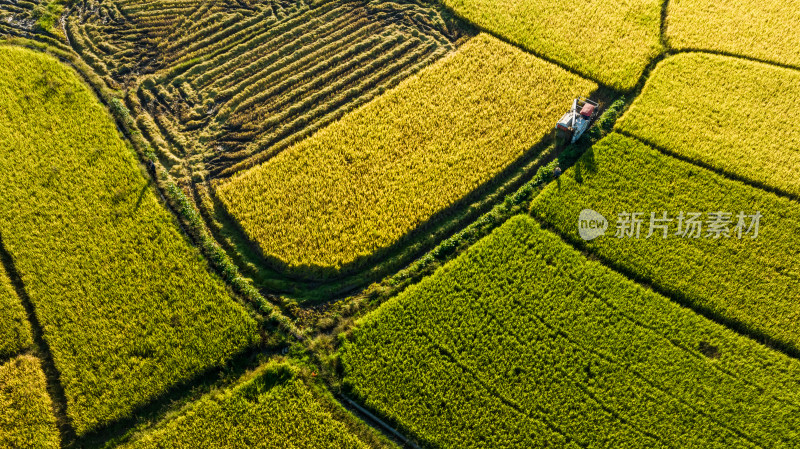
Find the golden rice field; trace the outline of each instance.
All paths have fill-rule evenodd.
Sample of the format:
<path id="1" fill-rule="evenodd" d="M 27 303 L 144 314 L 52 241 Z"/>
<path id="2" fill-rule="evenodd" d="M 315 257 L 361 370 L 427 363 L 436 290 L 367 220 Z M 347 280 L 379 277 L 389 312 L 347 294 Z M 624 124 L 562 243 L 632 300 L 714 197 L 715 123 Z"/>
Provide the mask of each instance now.
<path id="1" fill-rule="evenodd" d="M 72 69 L 52 57 L 26 49 L 0 46 L 0 202 L 17 206 L 0 210 L 0 233 L 32 303 L 64 390 L 69 418 L 78 435 L 127 416 L 174 385 L 223 362 L 253 344 L 257 338 L 255 321 L 229 293 L 227 287 L 179 230 L 172 216 L 164 209 L 106 111 Z"/>
<path id="2" fill-rule="evenodd" d="M 668 2 L 666 36 L 671 47 L 689 50 L 707 50 L 752 58 L 792 66 L 796 68 L 800 67 L 800 35 L 797 31 L 797 24 L 800 20 L 800 0 L 763 0 L 756 2 L 747 2 L 736 0 L 677 0 Z"/>
<path id="3" fill-rule="evenodd" d="M 617 125 L 621 131 L 686 158 L 697 161 L 756 183 L 800 197 L 800 131 L 793 118 L 800 117 L 800 105 L 795 94 L 800 83 L 800 71 L 729 57 L 695 53 L 674 55 L 660 63 L 652 73 L 643 90 Z"/>
<path id="4" fill-rule="evenodd" d="M 45 376 L 41 369 L 39 360 L 29 355 L 22 355 L 10 359 L 0 364 L 0 447 L 9 448 L 32 448 L 51 449 L 60 447 L 59 433 L 56 427 L 56 420 L 52 412 L 52 402 L 46 390 Z"/>
<path id="5" fill-rule="evenodd" d="M 359 262 L 397 242 L 404 235 L 488 181 L 546 136 L 565 106 L 575 95 L 591 93 L 597 86 L 485 34 L 472 39 L 459 50 L 364 107 L 262 165 L 217 184 L 216 193 L 250 239 L 257 243 L 266 257 L 294 271 L 314 275 Z"/>
<path id="6" fill-rule="evenodd" d="M 480 449 L 799 448 L 800 442 L 800 38 L 800 0 L 747 2 L 739 0 L 0 0 L 0 449 L 344 448 L 361 449 Z M 598 102 L 571 125 L 588 127 L 578 141 L 569 143 L 555 125 L 579 96 Z"/>
<path id="7" fill-rule="evenodd" d="M 543 57 L 555 61 L 592 79 L 621 90 L 627 90 L 634 87 L 650 61 L 663 51 L 660 39 L 661 0 L 635 0 L 631 1 L 611 0 L 593 1 L 543 0 L 443 0 L 443 2 L 461 16 L 481 27 Z"/>

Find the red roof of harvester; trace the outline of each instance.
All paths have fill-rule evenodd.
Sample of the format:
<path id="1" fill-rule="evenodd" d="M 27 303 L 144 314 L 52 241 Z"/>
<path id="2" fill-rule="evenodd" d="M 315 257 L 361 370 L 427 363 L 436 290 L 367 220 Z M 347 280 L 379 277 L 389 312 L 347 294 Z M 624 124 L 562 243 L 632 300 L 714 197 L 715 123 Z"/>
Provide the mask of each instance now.
<path id="1" fill-rule="evenodd" d="M 588 103 L 586 103 L 583 107 L 580 112 L 581 115 L 588 118 L 589 117 L 594 113 L 595 107 L 595 106 Z"/>

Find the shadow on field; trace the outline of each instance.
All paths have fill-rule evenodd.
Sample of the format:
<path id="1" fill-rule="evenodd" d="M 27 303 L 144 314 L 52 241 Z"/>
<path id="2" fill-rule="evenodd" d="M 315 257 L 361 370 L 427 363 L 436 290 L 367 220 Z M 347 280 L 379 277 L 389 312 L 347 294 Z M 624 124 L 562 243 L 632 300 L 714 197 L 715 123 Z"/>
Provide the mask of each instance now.
<path id="1" fill-rule="evenodd" d="M 249 371 L 256 369 L 278 353 L 277 349 L 271 348 L 267 350 L 260 347 L 251 347 L 229 361 L 223 367 L 213 367 L 182 383 L 175 385 L 162 395 L 153 399 L 146 405 L 131 412 L 131 417 L 122 419 L 77 438 L 63 440 L 63 447 L 88 448 L 105 448 L 114 447 L 127 441 L 137 432 L 147 429 L 160 422 L 175 411 L 190 403 L 194 402 L 206 394 L 217 389 L 222 389 L 232 385 Z M 273 376 L 263 381 L 256 387 L 258 392 L 265 391 L 282 382 L 283 376 Z"/>
<path id="2" fill-rule="evenodd" d="M 573 166 L 574 174 L 574 178 L 579 184 L 583 184 L 583 179 L 584 173 L 595 173 L 597 170 L 593 147 L 589 147 Z M 559 184 L 558 183 L 560 189 L 560 182 Z"/>
<path id="3" fill-rule="evenodd" d="M 56 418 L 61 440 L 64 442 L 75 439 L 75 433 L 71 421 L 66 413 L 67 407 L 67 402 L 64 390 L 60 380 L 60 374 L 55 366 L 49 346 L 43 335 L 42 328 L 37 317 L 33 303 L 29 297 L 12 256 L 7 250 L 2 234 L 0 232 L 0 259 L 16 293 L 22 304 L 31 327 L 34 349 L 34 354 L 41 362 L 42 368 L 45 374 L 47 392 L 53 403 L 53 412 Z"/>

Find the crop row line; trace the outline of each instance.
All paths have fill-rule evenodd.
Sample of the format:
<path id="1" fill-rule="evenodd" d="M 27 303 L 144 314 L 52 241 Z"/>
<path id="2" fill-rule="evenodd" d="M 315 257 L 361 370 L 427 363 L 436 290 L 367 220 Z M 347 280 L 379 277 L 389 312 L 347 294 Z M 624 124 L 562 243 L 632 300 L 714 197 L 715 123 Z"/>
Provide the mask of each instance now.
<path id="1" fill-rule="evenodd" d="M 315 103 L 326 95 L 335 93 L 333 86 L 315 94 L 312 98 L 306 100 L 305 104 L 315 104 L 317 105 L 302 116 L 296 118 L 290 123 L 282 125 L 268 134 L 262 135 L 245 149 L 237 152 L 222 153 L 215 157 L 212 162 L 217 162 L 223 160 L 239 160 L 250 155 L 258 157 L 271 157 L 275 152 L 256 154 L 271 148 L 291 134 L 308 125 L 308 121 L 305 117 L 316 117 L 324 115 L 325 111 L 334 111 L 349 100 L 356 97 L 361 93 L 374 88 L 386 77 L 392 74 L 397 67 L 409 64 L 416 58 L 423 52 L 429 49 L 419 48 L 416 51 L 393 63 L 383 67 L 379 70 L 372 70 L 369 66 L 363 67 L 352 73 L 347 77 L 347 82 L 361 82 L 358 85 L 340 93 L 325 103 Z M 287 117 L 304 112 L 301 108 L 295 106 L 283 112 L 282 116 Z M 368 73 L 373 73 L 369 78 L 365 77 Z M 289 145 L 283 145 L 279 148 L 284 148 Z M 385 61 L 392 58 L 384 57 Z"/>
<path id="2" fill-rule="evenodd" d="M 345 107 L 332 110 L 314 122 L 305 126 L 296 134 L 274 143 L 260 141 L 257 145 L 252 144 L 245 150 L 238 154 L 237 158 L 245 157 L 245 159 L 230 165 L 223 161 L 237 159 L 228 157 L 223 153 L 216 156 L 209 161 L 208 165 L 212 174 L 219 178 L 227 177 L 237 172 L 254 166 L 264 162 L 300 140 L 307 137 L 344 116 L 348 112 L 368 102 L 387 89 L 396 85 L 402 80 L 407 78 L 424 66 L 440 57 L 449 49 L 440 49 L 431 53 L 416 65 L 407 67 L 386 80 L 382 85 L 378 86 L 375 80 L 368 84 L 366 92 L 353 89 L 340 95 L 336 103 L 340 105 L 349 101 Z M 328 108 L 332 107 L 334 102 L 329 102 Z"/>
<path id="3" fill-rule="evenodd" d="M 323 27 L 320 31 L 323 36 L 313 38 L 308 35 L 300 36 L 296 39 L 290 40 L 286 37 L 283 44 L 274 49 L 265 43 L 263 48 L 269 52 L 241 68 L 230 71 L 227 75 L 216 80 L 211 84 L 212 88 L 221 90 L 218 96 L 223 99 L 231 98 L 232 103 L 237 104 L 237 96 L 241 96 L 250 91 L 269 85 L 269 80 L 278 78 L 284 74 L 300 70 L 313 62 L 315 58 L 324 53 L 326 49 L 330 49 L 345 45 L 351 40 L 368 34 L 379 27 L 361 17 L 346 15 L 337 20 L 329 27 Z M 259 79 L 260 71 L 270 71 L 270 76 L 266 79 Z M 226 67 L 226 71 L 234 68 L 236 65 Z"/>
<path id="4" fill-rule="evenodd" d="M 420 42 L 415 40 L 409 40 L 396 47 L 392 51 L 370 62 L 367 66 L 359 68 L 335 82 L 317 91 L 300 92 L 309 95 L 301 102 L 294 103 L 277 114 L 259 122 L 257 126 L 257 131 L 264 132 L 270 129 L 294 128 L 294 121 L 286 125 L 279 125 L 293 117 L 300 117 L 293 120 L 303 120 L 305 115 L 316 117 L 327 111 L 340 107 L 348 97 L 354 93 L 359 93 L 369 89 L 370 83 L 376 85 L 393 73 L 400 67 L 412 62 L 416 57 L 429 51 L 435 45 L 420 46 Z M 262 134 L 256 141 L 257 145 L 269 145 L 276 140 L 270 134 Z M 278 131 L 277 138 L 281 138 L 287 133 Z M 249 119 L 245 115 L 244 120 Z M 388 63 L 393 60 L 397 62 Z M 323 101 L 329 99 L 328 103 Z"/>
<path id="5" fill-rule="evenodd" d="M 257 48 L 257 44 L 252 46 L 251 42 L 263 42 L 263 39 L 282 34 L 276 32 L 276 28 L 282 27 L 287 23 L 304 23 L 303 18 L 310 14 L 309 10 L 298 9 L 296 14 L 280 19 L 269 11 L 264 11 L 231 27 L 230 32 L 223 35 L 212 35 L 207 38 L 208 46 L 193 45 L 186 51 L 181 51 L 180 58 L 186 59 L 199 58 L 202 62 L 198 65 L 202 66 L 202 70 L 195 73 L 202 76 L 208 71 L 216 69 L 221 65 L 215 61 L 232 57 L 228 55 L 239 55 L 252 48 Z M 172 78 L 184 72 L 180 65 L 168 73 L 167 78 Z M 263 23 L 269 23 L 270 27 L 262 27 Z"/>
<path id="6" fill-rule="evenodd" d="M 171 123 L 167 122 L 164 117 L 165 113 L 164 108 L 153 93 L 149 90 L 145 88 L 138 88 L 137 93 L 141 103 L 152 109 L 150 115 L 152 117 L 160 132 L 167 140 L 170 143 L 184 155 L 188 153 L 187 143 L 181 134 L 175 130 Z M 157 104 L 155 107 L 153 103 Z"/>
<path id="7" fill-rule="evenodd" d="M 419 47 L 420 42 L 410 41 L 411 45 L 405 43 L 379 59 L 371 62 L 368 66 L 357 69 L 339 82 L 313 94 L 302 105 L 294 105 L 286 110 L 285 114 L 300 112 L 304 106 L 311 104 L 319 104 L 307 113 L 313 116 L 318 115 L 318 111 L 329 110 L 340 106 L 350 99 L 364 91 L 374 88 L 391 75 L 396 72 L 402 67 L 413 67 L 414 63 L 423 55 L 430 55 L 432 50 L 436 49 L 436 44 L 432 43 Z M 253 145 L 260 150 L 271 144 L 271 137 L 262 135 Z M 326 103 L 316 103 L 331 94 L 335 93 L 339 88 L 343 89 L 351 85 L 355 86 L 338 94 Z M 264 122 L 262 129 L 267 126 L 268 122 Z M 394 59 L 396 61 L 388 63 Z"/>
<path id="8" fill-rule="evenodd" d="M 636 369 L 631 368 L 627 370 L 642 382 L 666 397 L 678 402 L 695 414 L 703 416 L 733 434 L 759 447 L 764 447 L 749 435 L 738 429 L 734 428 L 687 403 L 686 400 L 672 394 L 664 387 L 647 378 Z M 577 340 L 570 336 L 569 332 L 562 327 L 550 324 L 539 314 L 534 312 L 533 316 L 540 324 L 554 335 L 562 338 L 571 346 L 584 353 L 603 360 L 612 365 L 623 366 L 613 355 L 604 353 L 582 344 Z M 514 338 L 520 345 L 524 344 L 522 339 L 513 330 L 508 328 L 495 316 L 489 312 L 489 314 L 501 328 Z M 654 434 L 640 429 L 644 434 L 667 443 Z M 592 292 L 594 297 L 606 303 L 604 299 Z M 602 407 L 604 405 L 598 398 L 592 396 Z M 614 410 L 614 414 L 620 414 L 619 410 Z M 580 389 L 585 390 L 585 386 L 579 385 Z M 587 389 L 586 394 L 591 394 Z"/>
<path id="9" fill-rule="evenodd" d="M 164 48 L 165 62 L 172 64 L 193 51 L 203 50 L 208 51 L 210 44 L 226 37 L 235 32 L 235 26 L 242 21 L 245 17 L 241 12 L 237 11 L 232 14 L 220 13 L 216 13 L 204 18 L 202 22 L 194 24 L 195 29 L 191 32 L 182 33 L 173 40 L 169 40 L 164 42 L 168 47 Z M 263 13 L 259 16 L 263 24 L 268 24 L 275 19 Z"/>
<path id="10" fill-rule="evenodd" d="M 204 0 L 198 4 L 192 13 L 184 18 L 174 29 L 167 38 L 167 42 L 171 42 L 183 35 L 195 34 L 195 32 L 191 32 L 191 30 L 196 30 L 198 19 L 203 17 L 206 13 L 210 12 L 212 7 L 216 6 L 217 2 L 216 0 Z M 210 17 L 222 15 L 219 11 L 218 13 L 212 13 Z"/>
<path id="11" fill-rule="evenodd" d="M 199 74 L 197 82 L 198 87 L 206 86 L 207 80 L 216 78 L 219 73 L 227 73 L 231 72 L 230 62 L 226 63 L 220 62 L 234 60 L 236 56 L 240 56 L 251 50 L 255 52 L 268 51 L 274 47 L 273 40 L 279 42 L 301 34 L 292 31 L 300 28 L 301 33 L 307 28 L 312 28 L 317 22 L 314 13 L 320 10 L 309 10 L 278 22 L 277 26 L 262 28 L 260 20 L 252 19 L 242 23 L 241 29 L 217 44 L 220 49 L 205 47 L 190 51 L 202 51 L 208 55 L 203 62 L 194 67 L 194 73 Z M 174 78 L 185 71 L 188 67 L 178 66 L 167 74 L 166 79 Z M 320 20 L 336 13 L 332 4 L 323 8 Z M 213 35 L 210 41 L 215 42 Z M 193 55 L 189 51 L 189 56 Z"/>
<path id="12" fill-rule="evenodd" d="M 377 72 L 382 68 L 390 71 L 403 62 L 404 55 L 422 43 L 416 39 L 408 39 L 379 57 L 368 61 L 366 65 L 352 71 L 347 75 L 338 77 L 341 73 L 338 69 L 323 72 L 322 76 L 309 86 L 302 86 L 290 91 L 291 95 L 288 99 L 272 104 L 264 101 L 270 98 L 274 98 L 275 93 L 280 94 L 282 90 L 275 91 L 271 90 L 261 92 L 251 96 L 237 107 L 235 114 L 231 121 L 232 126 L 243 126 L 252 124 L 253 117 L 242 112 L 249 108 L 254 108 L 260 112 L 263 108 L 274 109 L 279 113 L 263 121 L 259 121 L 254 125 L 262 131 L 275 126 L 287 119 L 309 108 L 310 104 L 315 104 L 332 93 L 351 85 L 356 84 L 368 74 Z M 336 78 L 322 89 L 314 90 L 320 83 L 329 81 L 328 76 Z M 288 105 L 289 100 L 297 99 L 305 96 L 305 100 Z M 366 58 L 361 58 L 354 63 L 366 62 Z M 313 74 L 317 67 L 312 67 L 307 70 Z M 392 64 L 387 64 L 394 59 L 400 60 Z M 345 64 L 345 70 L 352 68 Z M 291 84 L 283 86 L 287 89 Z M 396 43 L 390 40 L 390 45 Z M 423 51 L 431 48 L 427 46 Z M 324 65 L 320 71 L 325 70 Z"/>
<path id="13" fill-rule="evenodd" d="M 397 44 L 411 46 L 419 41 L 411 40 L 402 43 L 400 38 L 384 39 L 379 36 L 372 36 L 352 45 L 343 53 L 338 53 L 303 72 L 286 79 L 267 90 L 257 96 L 261 97 L 260 104 L 255 104 L 257 110 L 263 113 L 264 107 L 269 111 L 278 110 L 290 101 L 300 98 L 314 90 L 333 84 L 334 80 L 350 71 L 354 68 L 376 58 Z M 235 116 L 225 125 L 230 128 L 247 127 L 248 115 L 237 112 Z M 266 103 L 266 99 L 280 97 L 282 99 L 274 103 Z M 314 77 L 318 73 L 322 73 L 322 76 Z M 241 123 L 243 117 L 245 122 Z"/>

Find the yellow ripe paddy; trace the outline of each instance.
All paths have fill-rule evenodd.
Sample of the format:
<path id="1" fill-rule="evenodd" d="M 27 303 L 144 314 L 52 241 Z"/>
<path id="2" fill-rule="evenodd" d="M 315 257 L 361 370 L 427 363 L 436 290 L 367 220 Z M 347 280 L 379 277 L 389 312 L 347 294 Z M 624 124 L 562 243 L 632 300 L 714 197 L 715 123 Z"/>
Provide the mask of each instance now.
<path id="1" fill-rule="evenodd" d="M 754 58 L 771 62 L 800 67 L 800 33 L 797 28 L 800 21 L 800 0 L 762 0 L 754 1 L 732 0 L 675 0 L 668 3 L 666 37 L 670 46 L 677 49 L 707 50 Z"/>
<path id="2" fill-rule="evenodd" d="M 11 359 L 0 365 L 0 447 L 9 448 L 56 449 L 60 447 L 60 440 L 55 418 L 52 412 L 52 402 L 46 390 L 45 376 L 40 366 L 39 360 L 28 354 Z"/>
<path id="3" fill-rule="evenodd" d="M 171 388 L 226 360 L 257 341 L 256 324 L 244 308 L 232 298 L 221 279 L 209 271 L 208 264 L 180 231 L 171 215 L 163 207 L 137 165 L 133 151 L 121 139 L 111 117 L 71 69 L 49 56 L 20 48 L 0 47 L 0 203 L 15 206 L 0 208 L 0 230 L 5 247 L 12 258 L 42 328 L 43 337 L 51 352 L 67 402 L 67 414 L 78 436 L 130 414 Z"/>
<path id="4" fill-rule="evenodd" d="M 459 15 L 483 28 L 527 49 L 617 89 L 626 90 L 633 88 L 649 62 L 662 51 L 660 36 L 661 0 L 605 0 L 601 1 L 547 0 L 442 0 Z"/>
<path id="5" fill-rule="evenodd" d="M 17 353 L 31 344 L 31 332 L 29 323 L 21 303 L 1 263 L 0 266 L 0 358 L 6 357 Z"/>
<path id="6" fill-rule="evenodd" d="M 617 125 L 618 129 L 681 156 L 769 187 L 800 196 L 800 131 L 795 118 L 800 117 L 800 102 L 797 94 L 800 87 L 800 71 L 729 57 L 697 53 L 688 53 L 673 56 L 660 63 L 649 78 L 643 91 Z"/>
<path id="7" fill-rule="evenodd" d="M 379 98 L 267 162 L 217 185 L 216 193 L 233 217 L 237 219 L 250 239 L 258 244 L 264 255 L 282 267 L 314 274 L 356 263 L 397 242 L 404 235 L 493 178 L 546 136 L 575 95 L 588 95 L 598 86 L 484 33 L 464 44 L 460 49 Z"/>

